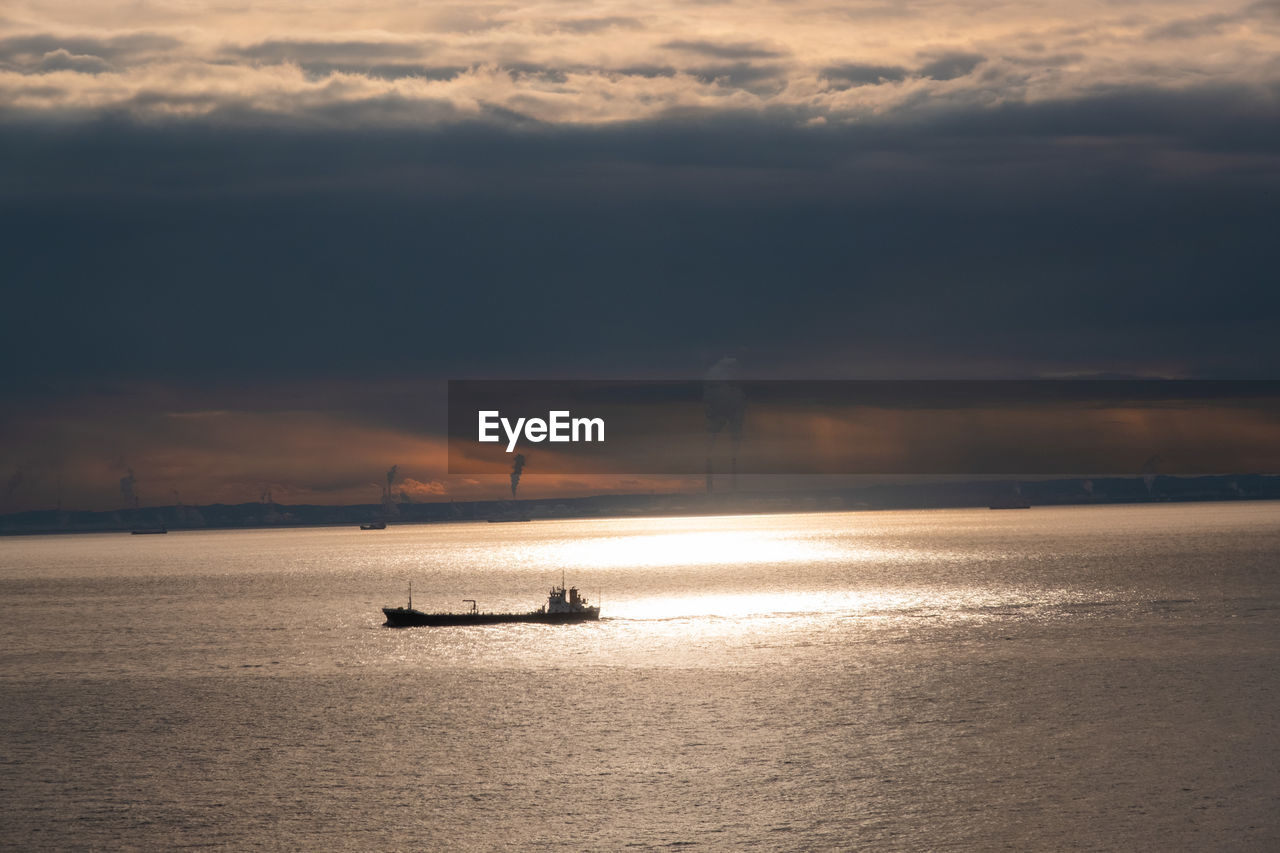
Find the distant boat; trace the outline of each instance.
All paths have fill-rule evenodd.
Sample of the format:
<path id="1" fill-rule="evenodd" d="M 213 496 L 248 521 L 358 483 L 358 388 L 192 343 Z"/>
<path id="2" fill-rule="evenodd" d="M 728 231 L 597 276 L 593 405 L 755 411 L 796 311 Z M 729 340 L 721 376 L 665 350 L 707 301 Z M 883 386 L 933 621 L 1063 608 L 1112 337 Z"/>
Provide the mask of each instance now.
<path id="1" fill-rule="evenodd" d="M 359 528 L 364 531 L 373 530 L 382 530 L 386 529 L 386 522 L 383 521 L 362 523 Z"/>
<path id="2" fill-rule="evenodd" d="M 471 599 L 463 600 L 471 604 L 470 611 L 459 613 L 427 613 L 412 608 L 412 590 L 410 586 L 409 601 L 406 607 L 383 607 L 382 611 L 386 618 L 385 626 L 392 627 L 431 626 L 461 626 L 517 623 L 568 624 L 599 620 L 600 609 L 599 605 L 591 606 L 575 587 L 565 589 L 563 582 L 560 586 L 551 588 L 546 605 L 537 610 L 524 613 L 491 613 L 479 611 L 476 601 Z"/>
<path id="3" fill-rule="evenodd" d="M 142 527 L 131 529 L 131 535 L 144 535 L 167 534 L 167 528 L 163 526 L 159 526 L 157 527 Z"/>

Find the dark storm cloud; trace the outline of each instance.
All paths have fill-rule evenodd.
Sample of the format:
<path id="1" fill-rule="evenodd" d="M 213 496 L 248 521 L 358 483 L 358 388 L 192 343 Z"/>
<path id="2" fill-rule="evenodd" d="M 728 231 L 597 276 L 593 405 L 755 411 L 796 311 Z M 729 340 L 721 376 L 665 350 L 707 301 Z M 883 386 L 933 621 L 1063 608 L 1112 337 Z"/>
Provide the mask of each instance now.
<path id="1" fill-rule="evenodd" d="M 935 179 L 980 191 L 980 196 L 1035 195 L 1042 187 L 1026 186 L 1019 168 L 1033 168 L 1048 185 L 1097 176 L 1097 170 L 1156 178 L 1167 158 L 1238 154 L 1255 159 L 1202 161 L 1197 168 L 1205 181 L 1262 180 L 1273 177 L 1280 125 L 1264 93 L 1244 87 L 1217 87 L 1179 92 L 1124 91 L 1077 99 L 983 109 L 940 108 L 848 126 L 804 127 L 805 111 L 777 109 L 766 114 L 674 114 L 664 119 L 599 127 L 549 127 L 494 111 L 489 118 L 428 130 L 380 129 L 312 132 L 282 124 L 278 132 L 263 135 L 232 107 L 215 113 L 201 122 L 152 129 L 116 118 L 71 127 L 34 121 L 17 110 L 0 113 L 18 131 L 7 136 L 6 182 L 10 196 L 153 192 L 190 193 L 273 187 L 271 174 L 307 190 L 327 190 L 368 179 L 371 193 L 387 191 L 376 175 L 395 174 L 395 185 L 416 192 L 419 177 L 433 181 L 436 195 L 475 190 L 521 193 L 559 180 L 621 165 L 650 170 L 655 179 L 684 167 L 706 167 L 699 180 L 713 186 L 737 170 L 750 170 L 757 180 L 784 173 L 794 193 L 806 194 L 850 179 L 865 193 L 891 188 L 894 196 L 908 198 L 915 189 L 899 185 L 891 164 L 876 159 L 889 154 L 913 171 L 938 169 Z M 422 104 L 387 99 L 325 106 L 339 119 L 422 109 Z M 643 181 L 657 192 L 686 197 L 687 175 L 669 183 Z M 258 148 L 253 160 L 224 157 L 250 142 Z M 106 149 L 112 151 L 113 170 L 104 172 L 96 167 Z M 580 189 L 570 181 L 550 197 L 573 196 Z M 175 167 L 161 176 L 152 167 L 160 156 Z M 1169 174 L 1169 181 L 1196 184 L 1195 175 Z M 973 170 L 940 171 L 966 161 Z M 930 181 L 921 181 L 918 191 L 929 193 Z M 1094 138 L 1086 147 L 1074 140 Z"/>
<path id="2" fill-rule="evenodd" d="M 765 375 L 1031 374 L 1043 370 L 1265 375 L 1280 368 L 1271 319 L 1280 309 L 1274 282 L 1280 121 L 1266 96 L 1250 88 L 1221 87 L 1179 92 L 1128 91 L 1056 102 L 928 111 L 845 126 L 804 126 L 805 113 L 682 115 L 605 127 L 553 127 L 501 115 L 430 130 L 393 130 L 367 117 L 422 110 L 422 103 L 329 105 L 332 121 L 379 129 L 313 132 L 290 125 L 272 130 L 226 110 L 198 123 L 152 126 L 117 118 L 79 125 L 37 123 L 11 112 L 0 150 L 0 227 L 8 236 L 9 317 L 58 317 L 57 336 L 40 323 L 15 323 L 0 343 L 4 363 L 24 365 L 11 384 L 123 374 L 167 378 L 292 376 L 649 375 L 701 369 L 727 352 Z"/>
<path id="3" fill-rule="evenodd" d="M 708 40 L 690 40 L 680 39 L 666 42 L 660 46 L 668 49 L 697 54 L 710 58 L 726 60 L 742 60 L 778 58 L 787 55 L 787 52 L 757 44 L 736 42 L 720 42 Z"/>
<path id="4" fill-rule="evenodd" d="M 1250 152 L 1273 160 L 1280 155 L 1280 118 L 1269 114 L 1268 94 L 1250 87 L 1211 86 L 1177 92 L 1134 89 L 1104 92 L 1088 97 L 1035 104 L 1017 104 L 990 111 L 952 110 L 937 119 L 942 130 L 959 135 L 1001 139 L 1016 150 L 1018 137 L 1029 137 L 1061 141 L 1092 136 L 1113 141 L 1113 151 L 1122 150 L 1137 156 L 1135 145 L 1185 154 L 1200 153 Z M 1263 168 L 1263 175 L 1274 174 L 1274 161 Z M 1142 143 L 1134 138 L 1140 136 L 1152 137 Z"/>

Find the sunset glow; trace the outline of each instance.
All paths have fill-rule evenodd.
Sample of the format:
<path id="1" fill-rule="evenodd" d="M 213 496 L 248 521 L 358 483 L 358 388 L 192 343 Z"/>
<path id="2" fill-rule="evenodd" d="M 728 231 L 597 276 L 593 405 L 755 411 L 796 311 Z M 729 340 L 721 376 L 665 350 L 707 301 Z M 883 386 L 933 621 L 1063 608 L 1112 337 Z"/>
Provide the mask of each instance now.
<path id="1" fill-rule="evenodd" d="M 589 125 L 649 120 L 681 113 L 774 113 L 797 125 L 854 122 L 876 123 L 922 112 L 1070 100 L 1109 90 L 1149 86 L 1175 93 L 1201 85 L 1264 86 L 1274 79 L 1280 24 L 1273 4 L 1142 2 L 1120 6 L 1101 2 L 989 4 L 958 1 L 890 6 L 879 2 L 774 4 L 580 3 L 475 4 L 433 3 L 411 9 L 393 3 L 329 4 L 259 4 L 240 10 L 208 3 L 153 3 L 123 9 L 114 2 L 65 4 L 24 0 L 10 5 L 0 29 L 0 90 L 12 113 L 53 117 L 115 112 L 156 120 L 208 119 L 220 124 L 284 123 L 302 126 L 427 126 L 478 121 Z M 1204 168 L 1204 158 L 1184 159 L 1173 152 L 1160 169 Z"/>

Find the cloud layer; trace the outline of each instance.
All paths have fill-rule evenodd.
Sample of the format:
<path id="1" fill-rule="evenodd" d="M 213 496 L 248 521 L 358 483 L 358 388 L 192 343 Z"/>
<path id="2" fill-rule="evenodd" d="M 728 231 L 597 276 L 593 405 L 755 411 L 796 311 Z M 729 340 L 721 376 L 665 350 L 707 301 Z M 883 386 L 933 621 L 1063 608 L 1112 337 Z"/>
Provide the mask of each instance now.
<path id="1" fill-rule="evenodd" d="M 50 116 L 112 114 L 148 119 L 214 117 L 227 122 L 421 127 L 461 121 L 579 125 L 642 121 L 681 113 L 784 111 L 795 122 L 855 122 L 931 109 L 1042 103 L 1138 87 L 1176 91 L 1208 84 L 1273 90 L 1280 75 L 1280 3 L 1263 0 L 1224 12 L 1220 3 L 1159 0 L 1118 5 L 1100 2 L 992 4 L 959 0 L 889 5 L 877 0 L 837 4 L 808 0 L 792 3 L 484 3 L 255 4 L 250 7 L 167 2 L 134 5 L 122 13 L 118 4 L 59 4 L 30 0 L 13 5 L 0 24 L 0 100 L 11 114 Z"/>

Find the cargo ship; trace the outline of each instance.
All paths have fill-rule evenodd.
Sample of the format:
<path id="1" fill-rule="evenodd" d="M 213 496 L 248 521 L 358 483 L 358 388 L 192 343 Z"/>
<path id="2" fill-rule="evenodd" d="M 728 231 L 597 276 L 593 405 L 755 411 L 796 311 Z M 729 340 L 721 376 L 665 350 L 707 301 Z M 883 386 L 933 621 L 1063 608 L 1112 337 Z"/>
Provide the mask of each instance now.
<path id="1" fill-rule="evenodd" d="M 567 624 L 599 620 L 600 605 L 590 605 L 576 587 L 565 588 L 563 581 L 560 586 L 551 588 L 546 605 L 536 610 L 524 613 L 496 613 L 480 611 L 475 600 L 465 599 L 471 606 L 470 611 L 428 613 L 414 609 L 412 605 L 412 590 L 410 586 L 408 606 L 404 607 L 383 607 L 382 611 L 386 618 L 385 626 L 392 627 L 433 626 L 462 626 L 513 623 Z"/>

